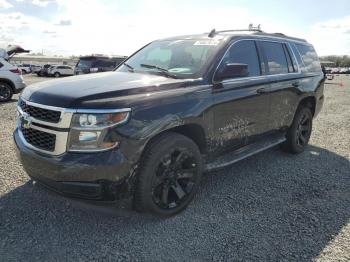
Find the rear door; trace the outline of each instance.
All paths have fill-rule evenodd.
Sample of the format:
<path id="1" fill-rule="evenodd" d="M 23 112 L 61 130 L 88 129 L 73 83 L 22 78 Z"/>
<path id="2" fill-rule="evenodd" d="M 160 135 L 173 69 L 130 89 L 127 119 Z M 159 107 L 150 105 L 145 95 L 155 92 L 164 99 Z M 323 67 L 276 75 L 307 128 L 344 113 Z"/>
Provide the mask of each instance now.
<path id="1" fill-rule="evenodd" d="M 239 40 L 231 45 L 225 54 L 219 66 L 217 71 L 227 63 L 239 63 L 248 65 L 249 76 L 244 77 L 228 79 L 215 83 L 213 92 L 214 100 L 214 127 L 216 144 L 221 152 L 235 149 L 246 145 L 249 141 L 262 135 L 268 131 L 267 123 L 269 110 L 269 96 L 261 91 L 265 89 L 265 83 L 260 64 L 260 60 L 256 44 L 254 40 Z"/>
<path id="2" fill-rule="evenodd" d="M 269 83 L 267 90 L 271 99 L 268 125 L 268 129 L 277 131 L 282 128 L 289 126 L 294 116 L 296 106 L 299 100 L 300 72 L 295 60 L 295 58 L 290 48 L 288 43 L 275 41 L 258 41 L 259 49 L 262 53 L 266 70 L 266 78 Z"/>

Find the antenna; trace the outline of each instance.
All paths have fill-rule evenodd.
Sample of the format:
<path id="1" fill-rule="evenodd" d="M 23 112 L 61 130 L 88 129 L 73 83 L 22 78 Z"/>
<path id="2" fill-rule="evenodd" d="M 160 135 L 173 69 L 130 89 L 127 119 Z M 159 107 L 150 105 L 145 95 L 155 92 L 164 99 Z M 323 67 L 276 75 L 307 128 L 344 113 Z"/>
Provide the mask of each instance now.
<path id="1" fill-rule="evenodd" d="M 214 30 L 213 28 L 208 35 L 208 37 L 212 38 L 213 37 L 215 36 L 216 32 L 215 28 Z"/>

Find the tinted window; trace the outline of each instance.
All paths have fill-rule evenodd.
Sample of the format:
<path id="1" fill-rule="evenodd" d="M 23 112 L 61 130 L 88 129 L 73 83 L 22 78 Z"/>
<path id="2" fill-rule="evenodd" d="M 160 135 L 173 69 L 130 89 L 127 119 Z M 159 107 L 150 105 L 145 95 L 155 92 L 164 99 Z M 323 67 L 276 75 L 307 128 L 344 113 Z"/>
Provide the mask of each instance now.
<path id="1" fill-rule="evenodd" d="M 110 60 L 97 60 L 94 64 L 93 66 L 96 67 L 115 67 L 115 62 L 114 62 Z"/>
<path id="2" fill-rule="evenodd" d="M 80 59 L 76 66 L 76 67 L 81 68 L 90 68 L 92 64 L 94 61 L 95 60 L 87 59 Z"/>
<path id="3" fill-rule="evenodd" d="M 234 44 L 233 44 L 225 55 L 221 64 L 220 67 L 221 68 L 226 64 L 230 63 L 234 63 L 247 64 L 248 66 L 249 76 L 258 76 L 260 75 L 260 71 L 259 62 L 257 51 L 255 44 L 255 43 L 256 42 L 247 40 L 245 41 L 241 41 Z"/>
<path id="4" fill-rule="evenodd" d="M 284 49 L 287 60 L 288 65 L 288 69 L 289 73 L 292 73 L 297 71 L 295 64 L 293 62 L 291 54 L 289 50 L 289 48 L 287 48 L 287 45 L 283 44 Z"/>
<path id="5" fill-rule="evenodd" d="M 303 62 L 299 53 L 299 52 L 294 44 L 291 44 L 292 49 L 294 54 L 296 58 L 300 68 L 304 67 L 303 66 Z"/>
<path id="6" fill-rule="evenodd" d="M 117 58 L 113 59 L 115 63 L 116 66 L 122 63 L 126 58 Z"/>
<path id="7" fill-rule="evenodd" d="M 268 74 L 272 75 L 273 74 L 279 74 L 288 73 L 288 66 L 283 46 L 281 43 L 272 42 L 268 42 L 263 41 L 261 44 L 265 54 L 267 62 L 268 70 Z"/>
<path id="8" fill-rule="evenodd" d="M 299 44 L 296 44 L 296 46 L 299 52 L 304 63 L 304 66 L 303 71 L 310 72 L 316 72 L 321 71 L 321 68 L 319 60 L 317 55 L 313 47 L 311 46 Z"/>

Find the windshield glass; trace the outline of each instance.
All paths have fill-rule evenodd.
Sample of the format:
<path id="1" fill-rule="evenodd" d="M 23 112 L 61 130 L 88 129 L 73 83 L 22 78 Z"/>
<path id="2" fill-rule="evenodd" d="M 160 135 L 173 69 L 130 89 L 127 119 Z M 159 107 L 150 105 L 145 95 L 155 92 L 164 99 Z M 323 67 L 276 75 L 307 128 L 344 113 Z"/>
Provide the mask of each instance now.
<path id="1" fill-rule="evenodd" d="M 219 43 L 217 40 L 211 39 L 207 40 L 175 40 L 157 41 L 150 44 L 142 49 L 126 61 L 127 66 L 123 65 L 116 70 L 125 72 L 133 70 L 136 72 L 155 73 L 153 72 L 167 71 L 172 74 L 182 78 L 191 78 L 198 77 L 205 64 L 213 53 Z"/>
<path id="2" fill-rule="evenodd" d="M 76 67 L 83 68 L 90 68 L 93 62 L 94 61 L 90 59 L 88 60 L 84 59 L 80 59 L 77 65 L 76 66 Z"/>

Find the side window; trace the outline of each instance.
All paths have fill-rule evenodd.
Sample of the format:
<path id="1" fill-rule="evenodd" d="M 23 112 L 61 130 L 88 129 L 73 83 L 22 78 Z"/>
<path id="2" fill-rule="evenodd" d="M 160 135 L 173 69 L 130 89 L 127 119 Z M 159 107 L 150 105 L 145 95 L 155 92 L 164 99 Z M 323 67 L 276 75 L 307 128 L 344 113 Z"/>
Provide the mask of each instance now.
<path id="1" fill-rule="evenodd" d="M 232 63 L 247 64 L 248 68 L 249 76 L 259 76 L 260 74 L 260 69 L 258 55 L 256 46 L 254 41 L 250 40 L 245 40 L 236 43 L 232 45 L 228 51 L 226 53 L 223 59 L 219 68 L 219 71 L 225 64 Z"/>
<path id="2" fill-rule="evenodd" d="M 3 65 L 0 61 L 0 68 L 4 66 Z"/>
<path id="3" fill-rule="evenodd" d="M 303 70 L 304 65 L 298 50 L 295 45 L 296 44 L 291 44 L 292 49 L 294 54 L 296 58 L 300 68 Z"/>
<path id="4" fill-rule="evenodd" d="M 309 72 L 317 72 L 321 71 L 321 68 L 320 63 L 318 57 L 313 47 L 308 45 L 296 44 L 295 45 L 299 52 L 304 63 L 304 71 Z"/>
<path id="5" fill-rule="evenodd" d="M 291 73 L 296 72 L 297 70 L 295 64 L 294 62 L 293 64 L 293 60 L 290 52 L 289 49 L 288 49 L 286 44 L 283 44 L 284 49 L 287 60 L 288 66 L 288 72 Z"/>
<path id="6" fill-rule="evenodd" d="M 269 75 L 280 74 L 289 73 L 287 61 L 283 45 L 281 43 L 273 42 L 262 41 L 261 44 L 265 54 L 267 62 L 268 72 Z"/>

